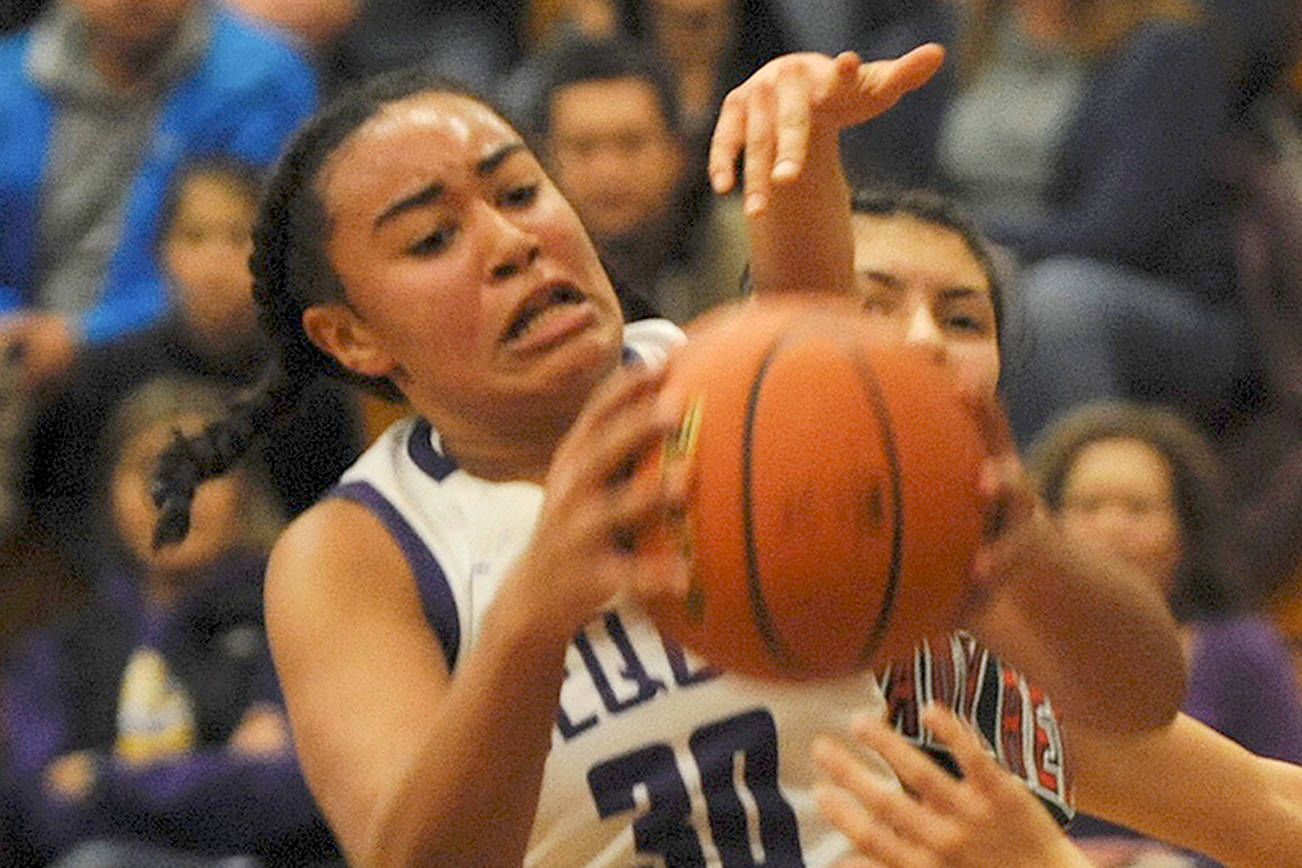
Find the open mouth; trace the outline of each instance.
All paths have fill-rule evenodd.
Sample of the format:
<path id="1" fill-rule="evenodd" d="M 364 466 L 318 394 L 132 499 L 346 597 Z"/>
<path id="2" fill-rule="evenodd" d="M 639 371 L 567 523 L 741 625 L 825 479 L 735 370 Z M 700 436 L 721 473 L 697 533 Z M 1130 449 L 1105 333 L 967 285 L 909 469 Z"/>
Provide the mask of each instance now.
<path id="1" fill-rule="evenodd" d="M 587 300 L 583 293 L 571 284 L 565 283 L 558 283 L 543 288 L 529 295 L 519 309 L 503 335 L 503 342 L 516 340 L 526 335 L 552 312 L 576 306 Z"/>

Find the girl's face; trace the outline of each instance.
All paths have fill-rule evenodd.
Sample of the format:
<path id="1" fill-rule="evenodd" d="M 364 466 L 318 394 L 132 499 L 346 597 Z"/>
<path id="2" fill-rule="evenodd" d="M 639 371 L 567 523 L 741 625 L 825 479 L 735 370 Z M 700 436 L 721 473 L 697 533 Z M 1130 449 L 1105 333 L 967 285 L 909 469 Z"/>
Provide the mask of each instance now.
<path id="1" fill-rule="evenodd" d="M 251 236 L 256 205 L 220 177 L 199 174 L 185 182 L 172 223 L 163 241 L 161 252 L 165 268 L 172 279 L 172 289 L 188 326 L 212 345 L 242 344 L 256 329 L 256 311 L 252 296 L 252 277 L 248 264 L 252 246 Z"/>
<path id="2" fill-rule="evenodd" d="M 962 238 L 951 230 L 907 216 L 875 216 L 856 214 L 852 217 L 856 281 L 866 311 L 886 338 L 929 348 L 953 371 L 967 391 L 983 396 L 996 394 L 1000 368 L 995 309 L 989 278 Z"/>
<path id="3" fill-rule="evenodd" d="M 1165 595 L 1170 593 L 1182 554 L 1182 538 L 1170 465 L 1160 453 L 1143 441 L 1126 438 L 1099 440 L 1084 446 L 1076 455 L 1063 483 L 1059 520 L 1067 537 L 1086 547 L 1111 556 L 1119 556 L 1149 577 Z"/>
<path id="4" fill-rule="evenodd" d="M 567 425 L 593 385 L 619 362 L 623 322 L 614 290 L 579 219 L 512 128 L 485 105 L 461 95 L 433 93 L 414 96 L 389 105 L 352 134 L 326 162 L 316 182 L 332 227 L 325 250 L 346 291 L 348 304 L 318 305 L 306 313 L 303 321 L 312 339 L 350 368 L 367 376 L 389 376 L 446 436 L 450 430 L 528 431 L 532 422 Z"/>
<path id="5" fill-rule="evenodd" d="M 237 543 L 240 527 L 240 476 L 236 474 L 215 478 L 198 487 L 191 509 L 191 530 L 182 543 L 153 551 L 152 534 L 157 513 L 150 494 L 151 476 L 161 451 L 171 442 L 173 429 L 194 435 L 207 420 L 198 417 L 182 416 L 147 428 L 127 441 L 119 453 L 110 484 L 110 497 L 113 520 L 120 539 L 137 559 L 153 572 L 167 574 L 183 573 L 210 564 Z"/>

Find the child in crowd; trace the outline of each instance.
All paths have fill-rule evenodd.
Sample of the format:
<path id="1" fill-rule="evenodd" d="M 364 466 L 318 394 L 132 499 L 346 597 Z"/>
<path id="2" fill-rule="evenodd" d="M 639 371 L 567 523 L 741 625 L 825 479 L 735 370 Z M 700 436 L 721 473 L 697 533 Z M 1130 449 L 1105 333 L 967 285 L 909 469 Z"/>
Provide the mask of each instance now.
<path id="1" fill-rule="evenodd" d="M 84 444 L 96 439 L 112 407 L 127 393 L 152 376 L 177 375 L 201 379 L 228 390 L 252 387 L 269 361 L 272 349 L 257 325 L 248 264 L 253 220 L 262 176 L 252 165 L 218 155 L 188 163 L 180 169 L 163 201 L 156 252 L 170 292 L 169 314 L 148 329 L 93 349 L 78 357 L 56 397 L 37 416 L 32 428 L 28 497 L 41 526 L 52 534 L 65 562 L 78 574 L 94 570 L 95 551 L 88 549 L 83 531 L 94 489 L 95 455 Z M 336 479 L 360 449 L 358 411 L 354 399 L 340 387 L 323 387 L 302 404 L 278 444 L 269 442 L 261 454 L 281 506 L 292 515 L 307 506 Z M 309 463 L 299 459 L 308 451 L 316 457 Z"/>
<path id="2" fill-rule="evenodd" d="M 205 488 L 196 500 L 192 533 L 182 545 L 159 551 L 153 549 L 150 473 L 159 453 L 181 432 L 191 432 L 225 413 L 230 395 L 207 383 L 173 377 L 148 381 L 120 403 L 100 440 L 95 539 L 105 554 L 89 607 L 33 636 L 18 649 L 5 674 L 3 724 L 11 739 L 11 763 L 4 776 L 14 782 L 32 848 L 50 858 L 78 844 L 73 866 L 168 864 L 161 847 L 211 856 L 251 853 L 274 865 L 303 865 L 330 855 L 333 845 L 304 786 L 292 748 L 264 635 L 261 599 L 262 575 L 267 549 L 284 521 L 279 502 L 260 473 L 248 466 Z"/>

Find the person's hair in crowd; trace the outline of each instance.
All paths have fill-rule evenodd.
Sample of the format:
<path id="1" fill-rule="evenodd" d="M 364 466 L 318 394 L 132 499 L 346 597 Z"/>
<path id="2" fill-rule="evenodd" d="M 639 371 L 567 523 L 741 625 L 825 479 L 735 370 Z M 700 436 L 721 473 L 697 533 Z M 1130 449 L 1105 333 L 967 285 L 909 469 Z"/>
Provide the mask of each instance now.
<path id="1" fill-rule="evenodd" d="M 680 104 L 672 73 L 656 56 L 637 44 L 620 38 L 604 39 L 576 38 L 563 43 L 547 58 L 539 91 L 541 95 L 529 120 L 532 134 L 544 138 L 551 129 L 552 96 L 561 89 L 574 84 L 625 79 L 644 81 L 652 87 L 666 125 L 674 136 L 681 137 L 684 133 Z"/>
<path id="2" fill-rule="evenodd" d="M 1241 591 L 1230 582 L 1224 542 L 1225 480 L 1217 457 L 1205 438 L 1180 415 L 1164 408 L 1110 401 L 1087 405 L 1069 413 L 1045 432 L 1030 451 L 1028 466 L 1050 511 L 1056 514 L 1064 510 L 1066 483 L 1081 453 L 1093 444 L 1105 441 L 1134 441 L 1147 446 L 1160 456 L 1170 473 L 1173 505 L 1178 526 L 1181 554 L 1167 600 L 1178 620 L 1226 614 L 1243 604 Z"/>
<path id="3" fill-rule="evenodd" d="M 187 531 L 189 506 L 197 486 L 204 480 L 223 474 L 260 436 L 293 411 L 304 390 L 319 377 L 328 376 L 361 387 L 387 400 L 402 401 L 401 392 L 386 378 L 369 378 L 349 371 L 313 344 L 302 327 L 303 312 L 312 305 L 331 301 L 346 302 L 345 290 L 326 257 L 324 244 L 330 221 L 316 188 L 317 177 L 328 158 L 356 130 L 388 104 L 425 91 L 464 94 L 491 106 L 483 97 L 460 84 L 418 67 L 379 76 L 347 90 L 303 126 L 288 146 L 267 183 L 254 230 L 255 253 L 251 261 L 259 323 L 274 343 L 273 357 L 263 384 L 251 397 L 234 405 L 230 414 L 192 438 L 179 437 L 160 458 L 153 495 L 160 512 L 154 544 L 161 545 L 181 540 Z"/>
<path id="4" fill-rule="evenodd" d="M 1109 0 L 1066 0 L 1063 10 L 1054 14 L 1062 24 L 1061 39 L 1064 48 L 1087 61 L 1103 56 L 1115 49 L 1139 26 L 1154 20 L 1168 20 L 1195 24 L 1203 21 L 1202 9 L 1190 0 L 1131 0 L 1124 2 Z M 957 47 L 957 62 L 959 79 L 970 84 L 989 58 L 1004 15 L 1014 5 L 1008 0 L 971 0 L 966 11 L 970 23 Z"/>

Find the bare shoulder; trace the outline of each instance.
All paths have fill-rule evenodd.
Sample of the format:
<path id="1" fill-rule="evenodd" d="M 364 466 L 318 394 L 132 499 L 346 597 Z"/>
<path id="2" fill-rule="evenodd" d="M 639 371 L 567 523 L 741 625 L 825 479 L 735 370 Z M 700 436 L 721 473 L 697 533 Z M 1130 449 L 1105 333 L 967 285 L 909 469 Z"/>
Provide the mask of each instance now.
<path id="1" fill-rule="evenodd" d="M 275 545 L 269 562 L 265 593 L 268 634 L 303 769 L 310 787 L 346 848 L 364 842 L 374 806 L 404 767 L 445 692 L 450 678 L 438 640 L 425 618 L 413 576 L 400 548 L 379 519 L 361 504 L 334 497 L 312 507 L 289 526 Z"/>
<path id="2" fill-rule="evenodd" d="M 351 585 L 341 575 L 363 565 L 368 572 L 406 569 L 400 550 L 379 519 L 363 505 L 347 498 L 333 497 L 321 501 L 297 517 L 280 536 L 271 553 L 268 574 L 269 595 L 284 589 L 297 593 L 338 583 L 344 585 L 341 592 Z"/>
<path id="3" fill-rule="evenodd" d="M 304 653 L 314 667 L 320 663 L 321 643 L 365 629 L 381 628 L 406 634 L 419 646 L 439 647 L 427 624 L 414 579 L 402 550 L 378 517 L 362 504 L 341 497 L 323 500 L 295 519 L 278 539 L 269 560 L 265 590 L 266 616 L 271 642 L 283 676 Z M 351 650 L 355 655 L 360 649 L 354 644 Z"/>

